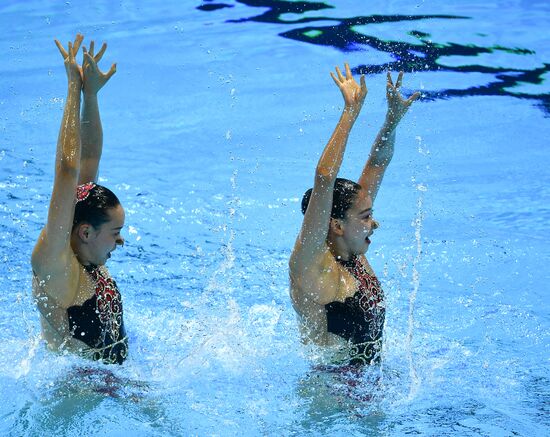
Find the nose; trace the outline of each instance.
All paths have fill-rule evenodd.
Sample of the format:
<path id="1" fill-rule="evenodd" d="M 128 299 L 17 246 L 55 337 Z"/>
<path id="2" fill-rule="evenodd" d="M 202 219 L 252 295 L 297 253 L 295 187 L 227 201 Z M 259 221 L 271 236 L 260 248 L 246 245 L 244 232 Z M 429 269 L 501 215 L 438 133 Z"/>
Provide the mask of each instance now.
<path id="1" fill-rule="evenodd" d="M 373 229 L 378 229 L 379 227 L 379 223 L 375 220 L 373 220 L 372 230 Z"/>
<path id="2" fill-rule="evenodd" d="M 124 246 L 124 242 L 125 242 L 124 238 L 121 236 L 116 240 L 116 244 L 122 246 Z"/>

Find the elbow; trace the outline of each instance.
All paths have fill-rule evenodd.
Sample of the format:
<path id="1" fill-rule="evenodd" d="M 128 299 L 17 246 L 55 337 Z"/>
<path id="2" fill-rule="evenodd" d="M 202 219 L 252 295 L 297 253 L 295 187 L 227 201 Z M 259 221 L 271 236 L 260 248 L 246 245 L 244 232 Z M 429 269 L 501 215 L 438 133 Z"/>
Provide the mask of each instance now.
<path id="1" fill-rule="evenodd" d="M 372 159 L 368 164 L 369 166 L 373 168 L 378 169 L 382 168 L 383 169 L 387 168 L 391 160 L 391 157 L 381 157 L 377 159 Z"/>
<path id="2" fill-rule="evenodd" d="M 79 165 L 71 159 L 66 159 L 62 158 L 57 162 L 56 166 L 56 170 L 57 174 L 63 175 L 75 178 L 77 178 L 79 174 Z"/>
<path id="3" fill-rule="evenodd" d="M 316 169 L 315 175 L 316 181 L 317 181 L 324 184 L 329 184 L 335 180 L 337 175 L 337 173 L 331 168 L 322 165 L 318 165 Z"/>

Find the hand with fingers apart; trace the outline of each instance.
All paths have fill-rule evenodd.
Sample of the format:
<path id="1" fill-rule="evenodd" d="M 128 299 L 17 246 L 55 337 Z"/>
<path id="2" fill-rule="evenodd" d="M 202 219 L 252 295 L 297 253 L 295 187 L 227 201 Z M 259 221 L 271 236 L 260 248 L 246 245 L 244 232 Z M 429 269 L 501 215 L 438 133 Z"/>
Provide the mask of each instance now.
<path id="1" fill-rule="evenodd" d="M 364 75 L 361 75 L 360 81 L 360 85 L 354 80 L 348 63 L 345 63 L 345 77 L 340 71 L 339 67 L 336 67 L 336 75 L 331 72 L 330 75 L 340 90 L 344 99 L 346 110 L 350 111 L 353 116 L 357 117 L 361 109 L 368 91 L 365 82 Z"/>
<path id="2" fill-rule="evenodd" d="M 83 64 L 82 68 L 83 86 L 83 90 L 84 94 L 92 95 L 97 93 L 107 82 L 116 71 L 116 64 L 112 64 L 110 70 L 106 73 L 100 71 L 97 64 L 101 59 L 107 48 L 107 44 L 104 42 L 98 53 L 94 55 L 94 41 L 91 41 L 89 51 L 83 46 Z"/>
<path id="3" fill-rule="evenodd" d="M 81 34 L 77 34 L 75 38 L 74 43 L 68 42 L 68 51 L 63 46 L 58 40 L 54 40 L 56 45 L 64 60 L 66 70 L 68 79 L 70 84 L 75 84 L 82 87 L 82 80 L 81 69 L 76 60 L 76 56 L 83 40 L 83 36 Z"/>
<path id="4" fill-rule="evenodd" d="M 388 70 L 387 77 L 387 86 L 386 90 L 388 105 L 388 110 L 386 119 L 390 124 L 397 125 L 402 118 L 406 113 L 413 102 L 417 100 L 420 96 L 420 92 L 416 92 L 407 99 L 404 99 L 400 93 L 400 88 L 402 84 L 403 75 L 403 71 L 399 72 L 395 86 L 393 83 L 390 72 Z"/>

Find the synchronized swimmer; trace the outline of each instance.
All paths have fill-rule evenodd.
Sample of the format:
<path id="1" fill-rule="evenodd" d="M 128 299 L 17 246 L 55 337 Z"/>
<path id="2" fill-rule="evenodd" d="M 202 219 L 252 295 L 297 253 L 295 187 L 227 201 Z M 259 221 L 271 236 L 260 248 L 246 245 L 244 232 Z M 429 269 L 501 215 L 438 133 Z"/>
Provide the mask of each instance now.
<path id="1" fill-rule="evenodd" d="M 102 362 L 122 364 L 128 354 L 128 342 L 124 327 L 121 295 L 105 264 L 115 249 L 124 243 L 121 233 L 125 218 L 124 210 L 116 196 L 108 189 L 96 183 L 103 142 L 103 135 L 98 103 L 98 92 L 116 71 L 115 63 L 106 74 L 100 71 L 97 65 L 108 47 L 104 43 L 98 53 L 94 55 L 94 41 L 90 42 L 89 51 L 83 46 L 83 62 L 81 67 L 75 59 L 83 40 L 78 34 L 73 44 L 69 42 L 67 50 L 56 40 L 56 44 L 64 60 L 68 81 L 68 90 L 58 139 L 55 166 L 55 177 L 46 225 L 41 232 L 32 254 L 33 294 L 40 314 L 43 338 L 52 350 L 71 351 Z M 81 94 L 83 101 L 80 121 Z"/>
<path id="2" fill-rule="evenodd" d="M 362 108 L 367 92 L 364 76 L 360 78 L 360 85 L 353 78 L 348 64 L 345 64 L 345 76 L 336 66 L 336 74 L 330 74 L 343 95 L 345 106 L 339 121 L 317 164 L 313 188 L 306 192 L 302 201 L 303 223 L 289 261 L 290 293 L 293 305 L 300 318 L 305 337 L 320 345 L 341 344 L 344 339 L 349 347 L 346 361 L 354 366 L 379 362 L 382 345 L 382 337 L 385 315 L 384 295 L 379 281 L 365 256 L 371 242 L 370 238 L 379 225 L 373 218 L 373 205 L 386 169 L 393 156 L 396 128 L 412 103 L 421 95 L 417 92 L 406 100 L 399 93 L 404 72 L 399 73 L 395 85 L 388 71 L 387 78 L 387 94 L 388 108 L 384 123 L 375 140 L 358 182 L 336 177 L 340 169 L 350 132 Z"/>

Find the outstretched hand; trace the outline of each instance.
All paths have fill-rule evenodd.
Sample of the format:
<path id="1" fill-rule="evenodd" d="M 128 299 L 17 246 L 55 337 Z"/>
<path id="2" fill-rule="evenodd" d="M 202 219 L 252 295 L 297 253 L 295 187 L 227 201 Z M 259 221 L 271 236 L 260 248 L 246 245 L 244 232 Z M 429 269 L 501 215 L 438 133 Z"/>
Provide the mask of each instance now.
<path id="1" fill-rule="evenodd" d="M 78 51 L 83 40 L 83 36 L 81 34 L 77 34 L 75 38 L 74 43 L 68 42 L 68 51 L 63 46 L 58 40 L 54 40 L 64 60 L 67 76 L 70 82 L 81 84 L 82 82 L 81 71 L 80 67 L 76 61 L 76 55 Z"/>
<path id="2" fill-rule="evenodd" d="M 403 98 L 399 90 L 401 86 L 403 77 L 403 70 L 398 75 L 395 85 L 393 83 L 390 72 L 387 73 L 387 87 L 386 91 L 388 104 L 387 120 L 391 123 L 397 125 L 402 118 L 406 113 L 413 102 L 417 100 L 420 96 L 420 92 L 416 92 L 407 99 Z"/>
<path id="3" fill-rule="evenodd" d="M 98 53 L 94 55 L 94 41 L 90 41 L 90 50 L 88 52 L 84 46 L 83 48 L 83 64 L 82 68 L 83 90 L 85 94 L 96 94 L 107 82 L 116 71 L 116 64 L 112 64 L 110 70 L 106 73 L 101 72 L 98 67 L 97 64 L 101 59 L 107 48 L 107 44 L 104 42 Z"/>
<path id="4" fill-rule="evenodd" d="M 330 75 L 342 93 L 345 103 L 346 109 L 350 110 L 354 116 L 358 116 L 368 91 L 365 82 L 364 75 L 361 75 L 360 81 L 360 85 L 354 80 L 348 63 L 345 63 L 345 71 L 346 73 L 345 78 L 338 67 L 336 67 L 337 77 L 331 71 Z"/>

